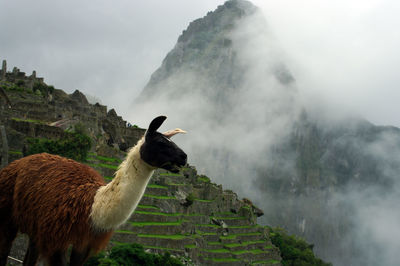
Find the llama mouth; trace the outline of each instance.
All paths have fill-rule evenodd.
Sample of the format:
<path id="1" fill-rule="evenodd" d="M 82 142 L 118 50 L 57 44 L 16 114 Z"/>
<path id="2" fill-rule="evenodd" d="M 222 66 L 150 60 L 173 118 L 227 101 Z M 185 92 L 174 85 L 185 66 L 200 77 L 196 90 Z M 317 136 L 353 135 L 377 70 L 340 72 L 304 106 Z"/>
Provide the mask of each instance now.
<path id="1" fill-rule="evenodd" d="M 164 169 L 169 171 L 173 173 L 179 173 L 179 172 L 181 168 L 182 167 L 176 164 L 167 163 L 165 164 L 160 168 L 164 168 Z"/>

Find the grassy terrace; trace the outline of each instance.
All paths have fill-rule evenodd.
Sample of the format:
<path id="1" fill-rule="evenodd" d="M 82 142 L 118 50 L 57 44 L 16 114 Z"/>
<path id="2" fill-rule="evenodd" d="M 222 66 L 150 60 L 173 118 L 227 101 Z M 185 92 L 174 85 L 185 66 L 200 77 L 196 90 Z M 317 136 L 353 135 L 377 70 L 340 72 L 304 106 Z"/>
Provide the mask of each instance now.
<path id="1" fill-rule="evenodd" d="M 215 262 L 236 262 L 240 261 L 240 259 L 232 258 L 205 258 L 205 260 L 209 260 Z"/>
<path id="2" fill-rule="evenodd" d="M 189 236 L 180 234 L 170 235 L 166 235 L 148 234 L 139 234 L 136 236 L 144 238 L 156 238 L 163 239 L 178 240 L 182 240 L 188 238 L 188 237 Z"/>
<path id="3" fill-rule="evenodd" d="M 223 248 L 219 249 L 202 249 L 203 252 L 214 253 L 232 253 L 228 250 Z"/>
<path id="4" fill-rule="evenodd" d="M 206 203 L 210 203 L 215 201 L 214 200 L 210 200 L 200 199 L 194 199 L 194 201 L 202 202 Z"/>
<path id="5" fill-rule="evenodd" d="M 20 151 L 9 150 L 8 153 L 11 154 L 22 155 L 24 154 Z"/>
<path id="6" fill-rule="evenodd" d="M 255 265 L 262 264 L 262 265 L 267 264 L 277 264 L 281 262 L 276 260 L 271 259 L 269 260 L 255 261 L 251 263 L 251 265 Z"/>
<path id="7" fill-rule="evenodd" d="M 260 232 L 254 232 L 252 233 L 245 233 L 231 234 L 227 236 L 220 236 L 220 239 L 235 239 L 239 236 L 260 236 L 263 234 Z"/>
<path id="8" fill-rule="evenodd" d="M 185 222 L 185 220 L 178 220 L 180 221 L 172 222 L 130 222 L 131 225 L 134 226 L 142 227 L 147 226 L 178 226 L 182 225 L 183 222 Z"/>
<path id="9" fill-rule="evenodd" d="M 141 204 L 137 205 L 137 208 L 148 209 L 152 209 L 159 210 L 160 208 L 156 206 L 148 205 L 139 205 Z"/>
<path id="10" fill-rule="evenodd" d="M 150 188 L 166 189 L 169 189 L 167 188 L 169 187 L 160 185 L 152 184 L 148 184 L 147 187 Z"/>
<path id="11" fill-rule="evenodd" d="M 267 253 L 267 252 L 260 249 L 255 249 L 253 250 L 246 250 L 234 251 L 230 252 L 235 255 L 239 255 L 243 254 L 250 253 L 254 255 L 265 253 Z"/>
<path id="12" fill-rule="evenodd" d="M 208 245 L 222 245 L 222 243 L 217 241 L 213 241 L 211 242 L 207 242 Z"/>
<path id="13" fill-rule="evenodd" d="M 255 241 L 247 241 L 239 243 L 232 243 L 224 244 L 224 246 L 229 248 L 240 247 L 245 247 L 249 245 L 256 244 L 263 244 L 267 242 L 264 240 L 257 240 Z"/>
<path id="14" fill-rule="evenodd" d="M 169 186 L 185 186 L 188 184 L 180 183 L 168 183 Z"/>
<path id="15" fill-rule="evenodd" d="M 221 228 L 221 226 L 220 225 L 210 224 L 196 224 L 196 226 L 203 227 L 219 228 Z"/>
<path id="16" fill-rule="evenodd" d="M 101 163 L 97 164 L 91 163 L 85 163 L 88 165 L 92 167 L 99 167 L 106 168 L 114 170 L 117 170 L 118 168 L 118 166 L 114 165 L 105 164 Z"/>
<path id="17" fill-rule="evenodd" d="M 147 194 L 142 195 L 145 197 L 146 197 L 158 199 L 176 199 L 176 197 L 172 196 L 162 196 Z"/>
<path id="18" fill-rule="evenodd" d="M 210 219 L 215 218 L 213 219 L 222 220 L 242 220 L 247 219 L 247 218 L 243 216 L 235 217 L 224 217 L 214 216 L 210 216 Z"/>
<path id="19" fill-rule="evenodd" d="M 154 215 L 167 216 L 183 216 L 183 214 L 179 213 L 168 213 L 156 212 L 142 211 L 136 210 L 135 213 L 140 214 Z"/>

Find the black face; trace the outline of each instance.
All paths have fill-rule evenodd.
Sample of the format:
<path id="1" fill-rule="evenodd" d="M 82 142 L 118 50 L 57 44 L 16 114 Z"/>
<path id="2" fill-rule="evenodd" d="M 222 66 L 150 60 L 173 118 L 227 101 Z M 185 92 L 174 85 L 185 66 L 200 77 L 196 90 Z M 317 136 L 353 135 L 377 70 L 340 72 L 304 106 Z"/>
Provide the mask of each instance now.
<path id="1" fill-rule="evenodd" d="M 140 150 L 141 158 L 147 163 L 155 167 L 162 168 L 170 171 L 175 173 L 179 172 L 180 167 L 184 166 L 187 161 L 187 157 L 186 153 L 181 150 L 177 145 L 168 138 L 162 134 L 157 131 L 166 118 L 165 116 L 161 116 L 154 119 L 151 123 L 146 133 L 145 137 L 145 141 Z"/>

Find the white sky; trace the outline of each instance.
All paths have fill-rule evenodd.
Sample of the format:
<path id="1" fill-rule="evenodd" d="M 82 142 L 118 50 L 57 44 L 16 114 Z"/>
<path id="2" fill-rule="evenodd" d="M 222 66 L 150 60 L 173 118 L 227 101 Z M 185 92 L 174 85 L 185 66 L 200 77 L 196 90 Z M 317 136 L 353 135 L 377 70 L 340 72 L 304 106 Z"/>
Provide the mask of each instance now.
<path id="1" fill-rule="evenodd" d="M 0 60 L 6 59 L 10 70 L 14 65 L 29 74 L 36 69 L 38 76 L 44 77 L 46 82 L 70 93 L 77 89 L 99 98 L 110 108 L 115 108 L 120 115 L 129 120 L 130 105 L 176 42 L 178 37 L 190 22 L 205 15 L 225 1 L 211 0 L 141 0 L 106 1 L 12 0 L 0 0 Z M 400 126 L 400 92 L 398 88 L 400 79 L 398 72 L 400 68 L 400 2 L 393 0 L 314 0 L 292 1 L 253 0 L 254 4 L 262 8 L 272 31 L 286 55 L 288 65 L 301 88 L 309 95 L 325 97 L 334 110 L 350 109 L 377 124 Z"/>

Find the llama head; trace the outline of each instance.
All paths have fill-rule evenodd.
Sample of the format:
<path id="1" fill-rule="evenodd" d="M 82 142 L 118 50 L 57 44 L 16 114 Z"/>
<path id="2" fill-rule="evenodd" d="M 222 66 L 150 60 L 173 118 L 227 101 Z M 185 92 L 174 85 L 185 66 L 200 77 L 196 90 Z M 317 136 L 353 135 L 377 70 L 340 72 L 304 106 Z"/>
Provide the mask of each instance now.
<path id="1" fill-rule="evenodd" d="M 187 161 L 187 157 L 186 153 L 182 150 L 173 142 L 170 139 L 172 136 L 178 133 L 185 133 L 185 131 L 178 129 L 173 130 L 163 133 L 157 132 L 157 130 L 165 120 L 167 116 L 159 116 L 154 119 L 150 124 L 148 129 L 145 135 L 145 140 L 140 149 L 140 155 L 143 160 L 150 165 L 154 167 L 161 168 L 168 170 L 175 173 L 179 172 L 179 168 L 185 165 Z"/>

